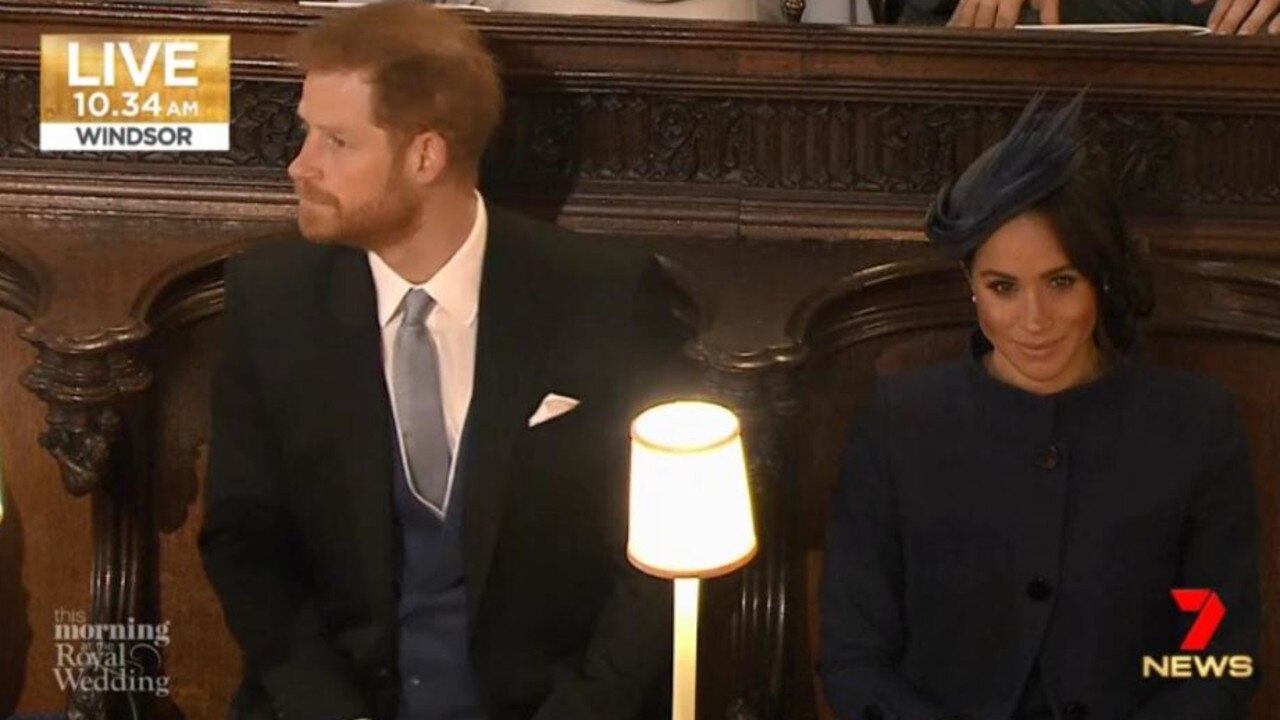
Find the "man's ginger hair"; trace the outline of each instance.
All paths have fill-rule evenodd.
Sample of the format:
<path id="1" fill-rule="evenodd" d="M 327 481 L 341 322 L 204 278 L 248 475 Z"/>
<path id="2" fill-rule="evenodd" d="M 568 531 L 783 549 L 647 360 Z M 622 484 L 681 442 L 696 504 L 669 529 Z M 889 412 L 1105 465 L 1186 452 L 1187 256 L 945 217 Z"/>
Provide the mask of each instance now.
<path id="1" fill-rule="evenodd" d="M 290 54 L 304 72 L 353 71 L 367 73 L 373 88 L 374 122 L 402 142 L 428 129 L 440 134 L 447 142 L 451 166 L 476 175 L 482 154 L 499 121 L 504 95 L 494 59 L 484 46 L 478 32 L 454 12 L 439 9 L 419 0 L 392 0 L 340 12 L 296 36 Z"/>

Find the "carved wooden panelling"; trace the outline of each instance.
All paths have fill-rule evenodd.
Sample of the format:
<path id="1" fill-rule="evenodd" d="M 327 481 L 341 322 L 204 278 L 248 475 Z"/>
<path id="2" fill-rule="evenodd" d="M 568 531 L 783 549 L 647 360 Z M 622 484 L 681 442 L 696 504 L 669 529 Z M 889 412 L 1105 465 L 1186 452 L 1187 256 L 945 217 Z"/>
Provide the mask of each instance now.
<path id="1" fill-rule="evenodd" d="M 501 192 L 542 192 L 583 180 L 661 184 L 660 193 L 671 183 L 791 191 L 824 191 L 917 196 L 931 194 L 1005 132 L 1021 105 L 997 107 L 972 103 L 807 100 L 698 96 L 644 92 L 547 92 L 515 89 L 508 100 L 507 117 L 485 168 L 489 186 Z M 1280 201 L 1280 114 L 1226 114 L 1094 105 L 1086 114 L 1093 158 L 1111 166 L 1126 197 L 1143 206 L 1164 209 L 1187 204 L 1264 206 Z M 224 153 L 76 153 L 74 161 L 283 169 L 299 148 L 303 136 L 293 112 L 300 93 L 296 81 L 236 81 L 233 86 L 231 151 Z M 71 161 L 72 155 L 38 153 L 38 86 L 36 72 L 10 71 L 0 74 L 5 93 L 0 157 Z"/>

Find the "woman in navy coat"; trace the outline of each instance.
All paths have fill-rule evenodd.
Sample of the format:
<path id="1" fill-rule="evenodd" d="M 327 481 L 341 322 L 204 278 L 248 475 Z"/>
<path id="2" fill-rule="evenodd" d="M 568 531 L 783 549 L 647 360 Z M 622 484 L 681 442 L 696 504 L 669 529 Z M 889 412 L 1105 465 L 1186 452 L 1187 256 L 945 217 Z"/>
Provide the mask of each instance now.
<path id="1" fill-rule="evenodd" d="M 880 381 L 875 398 L 852 429 L 831 513 L 822 589 L 821 674 L 830 704 L 842 720 L 1236 720 L 1246 717 L 1255 679 L 1243 659 L 1206 678 L 1160 678 L 1166 655 L 1192 655 L 1201 660 L 1256 654 L 1259 616 L 1256 512 L 1246 441 L 1233 401 L 1223 389 L 1198 376 L 1147 365 L 1132 354 L 1138 320 L 1151 312 L 1150 288 L 1133 253 L 1113 197 L 1085 171 L 1077 129 L 1081 98 L 1053 114 L 1039 112 L 1034 101 L 1007 138 L 988 151 L 939 196 L 926 222 L 929 239 L 966 267 L 979 321 L 963 358 Z M 1227 611 L 1203 651 L 1180 650 L 1196 613 L 1180 610 L 1171 590 L 1209 590 Z M 1216 607 L 1204 592 L 1189 597 L 1210 604 L 1208 625 Z"/>

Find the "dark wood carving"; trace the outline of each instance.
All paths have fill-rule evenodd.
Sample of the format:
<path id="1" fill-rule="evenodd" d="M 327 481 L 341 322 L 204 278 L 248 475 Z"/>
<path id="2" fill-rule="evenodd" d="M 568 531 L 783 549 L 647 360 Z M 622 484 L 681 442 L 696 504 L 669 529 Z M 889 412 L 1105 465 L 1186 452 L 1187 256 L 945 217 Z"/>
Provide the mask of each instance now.
<path id="1" fill-rule="evenodd" d="M 649 92 L 555 92 L 515 89 L 508 102 L 507 120 L 486 165 L 486 182 L 494 192 L 524 194 L 541 188 L 588 182 L 662 182 L 786 191 L 819 191 L 833 204 L 846 199 L 849 193 L 910 196 L 932 194 L 1006 130 L 1024 100 L 997 106 L 968 102 L 824 101 L 680 95 Z M 1096 102 L 1087 114 L 1093 159 L 1111 166 L 1128 201 L 1142 210 L 1165 210 L 1190 204 L 1266 207 L 1280 200 L 1280 116 L 1275 113 L 1219 113 L 1126 109 Z M 40 158 L 41 164 L 75 163 L 281 169 L 297 152 L 303 137 L 294 114 L 300 88 L 292 82 L 235 81 L 232 149 L 225 153 L 39 153 L 38 148 L 38 77 L 35 69 L 1 74 L 8 109 L 0 138 L 0 158 Z M 285 188 L 284 175 L 271 173 L 273 181 Z"/>
<path id="2" fill-rule="evenodd" d="M 1112 168 L 1139 233 L 1154 253 L 1165 292 L 1152 331 L 1158 347 L 1199 347 L 1207 369 L 1235 359 L 1263 390 L 1276 384 L 1259 359 L 1280 341 L 1280 81 L 1280 45 L 1263 41 L 1156 37 L 1115 38 L 794 26 L 494 14 L 474 19 L 502 62 L 508 87 L 507 118 L 485 162 L 483 187 L 491 199 L 587 231 L 643 236 L 665 254 L 706 320 L 695 351 L 707 369 L 709 393 L 740 411 L 747 440 L 762 551 L 744 572 L 709 582 L 704 599 L 703 714 L 718 718 L 807 720 L 815 715 L 806 579 L 813 551 L 820 549 L 825 498 L 843 428 L 874 374 L 948 354 L 973 317 L 957 268 L 927 257 L 919 241 L 922 211 L 939 186 L 1002 134 L 1027 98 L 1042 87 L 1063 99 L 1087 84 L 1091 157 Z M 30 319 L 21 338 L 39 351 L 23 382 L 48 405 L 47 426 L 39 440 L 57 460 L 63 486 L 93 503 L 94 548 L 89 603 L 94 622 L 157 618 L 155 583 L 165 560 L 156 557 L 150 491 L 186 459 L 148 463 L 147 425 L 157 386 L 155 355 L 175 332 L 220 310 L 222 258 L 241 247 L 292 232 L 292 195 L 284 169 L 302 140 L 294 113 L 300 78 L 278 55 L 283 38 L 324 14 L 289 2 L 217 0 L 197 3 L 0 0 L 0 305 Z M 163 31 L 233 34 L 232 149 L 224 154 L 47 154 L 38 152 L 38 39 L 41 32 Z M 119 696 L 74 696 L 67 703 L 76 718 L 129 717 Z M 1280 449 L 1263 437 L 1262 468 L 1280 468 Z M 1274 493 L 1268 500 L 1266 547 L 1276 552 Z M 1276 618 L 1268 617 L 1266 658 L 1277 663 Z M 144 717 L 176 717 L 183 708 L 144 706 Z M 1254 398 L 1252 426 L 1265 427 L 1271 416 Z M 1280 581 L 1273 566 L 1265 579 L 1273 607 Z M 797 20 L 805 3 L 786 0 L 786 11 Z M 1268 685 L 1262 709 L 1280 701 Z"/>
<path id="3" fill-rule="evenodd" d="M 133 353 L 136 339 L 110 341 L 105 339 L 100 350 L 82 347 L 54 350 L 51 343 L 29 327 L 22 335 L 40 349 L 36 365 L 23 377 L 23 384 L 49 405 L 48 430 L 40 437 L 40 444 L 58 460 L 67 491 L 76 496 L 87 495 L 101 486 L 110 458 L 110 447 L 119 437 L 121 419 L 118 407 L 132 396 L 145 390 L 150 381 L 150 376 Z"/>
<path id="4" fill-rule="evenodd" d="M 797 616 L 778 611 L 801 599 L 794 595 L 791 524 L 796 520 L 791 495 L 783 490 L 785 479 L 791 476 L 790 451 L 794 446 L 790 435 L 796 409 L 788 374 L 795 358 L 765 351 L 755 356 L 704 356 L 700 359 L 710 370 L 709 388 L 713 397 L 734 409 L 740 419 L 747 452 L 760 550 L 756 559 L 729 582 L 713 588 L 727 598 L 728 617 L 711 614 L 712 627 L 725 629 L 727 633 L 702 639 L 710 657 L 722 657 L 721 682 L 711 714 L 729 720 L 758 720 L 785 716 L 783 698 L 793 697 L 789 668 L 797 649 L 792 626 Z M 704 613 L 717 606 L 714 600 L 704 604 Z"/>
<path id="5" fill-rule="evenodd" d="M 1280 269 L 1270 263 L 1208 259 L 1161 258 L 1154 265 L 1169 288 L 1202 288 L 1200 292 L 1165 292 L 1160 297 L 1159 313 L 1154 319 L 1153 328 L 1155 332 L 1170 334 L 1182 333 L 1211 334 L 1235 337 L 1262 343 L 1280 343 L 1280 309 L 1275 305 L 1280 293 Z"/>
<path id="6" fill-rule="evenodd" d="M 137 507 L 138 494 L 143 491 L 135 474 L 121 465 L 122 407 L 149 386 L 150 378 L 136 354 L 139 331 L 108 332 L 84 342 L 43 336 L 33 325 L 23 330 L 23 337 L 40 348 L 36 364 L 21 381 L 48 405 L 48 429 L 39 437 L 39 444 L 57 460 L 65 487 L 74 496 L 92 495 L 93 510 L 93 576 L 91 580 L 89 622 L 97 624 L 123 623 L 139 614 L 136 594 L 142 545 L 147 539 L 141 523 L 145 522 L 145 506 Z M 73 720 L 101 720 L 107 717 L 108 706 L 120 700 L 98 690 L 74 689 L 68 697 L 67 714 Z M 87 642 L 86 649 L 101 648 L 101 643 Z"/>

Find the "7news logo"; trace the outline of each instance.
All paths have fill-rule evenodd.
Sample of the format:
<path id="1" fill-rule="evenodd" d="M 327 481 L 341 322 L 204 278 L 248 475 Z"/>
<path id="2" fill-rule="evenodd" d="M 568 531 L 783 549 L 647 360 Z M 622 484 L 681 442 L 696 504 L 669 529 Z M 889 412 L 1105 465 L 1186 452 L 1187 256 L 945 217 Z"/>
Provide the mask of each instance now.
<path id="1" fill-rule="evenodd" d="M 1185 679 L 1194 678 L 1220 678 L 1225 675 L 1234 678 L 1251 678 L 1254 671 L 1252 657 L 1247 655 L 1176 654 L 1158 657 L 1144 656 L 1142 664 L 1142 676 L 1146 678 L 1153 677 Z M 1183 612 L 1197 614 L 1196 618 L 1180 646 L 1183 653 L 1202 653 L 1208 646 L 1226 614 L 1226 608 L 1215 591 L 1204 589 L 1173 589 L 1171 593 L 1175 602 Z"/>

